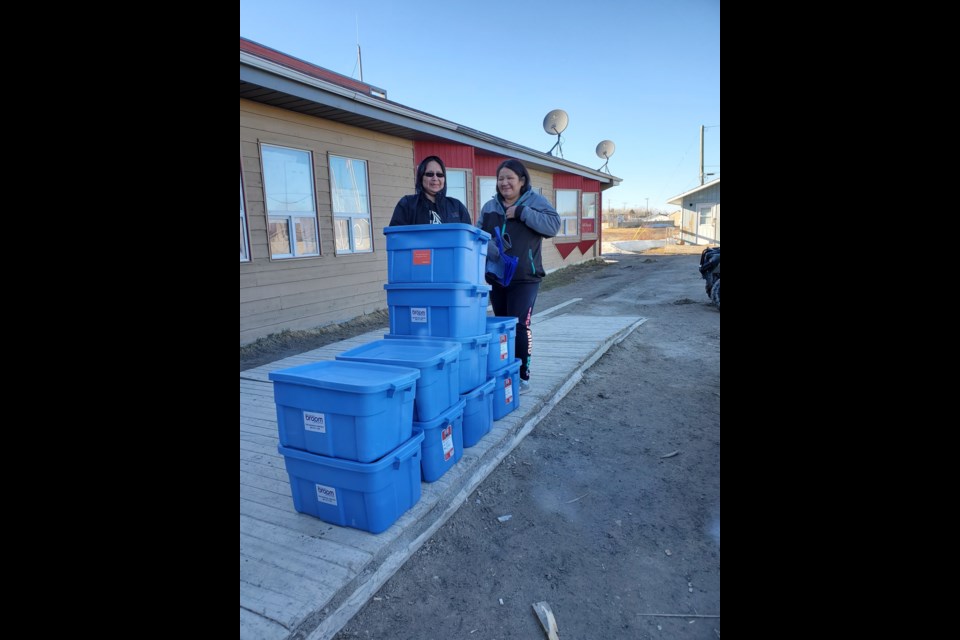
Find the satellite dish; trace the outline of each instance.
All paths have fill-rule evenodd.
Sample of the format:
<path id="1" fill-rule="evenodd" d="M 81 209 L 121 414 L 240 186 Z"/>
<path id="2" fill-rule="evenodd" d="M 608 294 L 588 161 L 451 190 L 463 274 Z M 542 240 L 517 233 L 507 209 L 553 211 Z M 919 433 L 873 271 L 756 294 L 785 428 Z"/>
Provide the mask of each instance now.
<path id="1" fill-rule="evenodd" d="M 543 121 L 543 127 L 545 132 L 551 135 L 557 135 L 557 141 L 551 149 L 547 153 L 551 155 L 554 149 L 558 149 L 558 153 L 562 158 L 562 149 L 560 135 L 566 128 L 569 120 L 566 112 L 560 109 L 556 109 L 549 112 L 545 117 Z"/>
<path id="2" fill-rule="evenodd" d="M 564 111 L 560 109 L 556 109 L 549 112 L 545 117 L 543 121 L 543 127 L 546 133 L 553 135 L 558 135 L 564 131 L 568 125 L 568 114 Z"/>
<path id="3" fill-rule="evenodd" d="M 609 174 L 610 172 L 607 166 L 609 158 L 614 154 L 616 146 L 611 140 L 603 140 L 597 145 L 596 150 L 597 156 L 607 161 L 598 171 L 605 171 Z"/>

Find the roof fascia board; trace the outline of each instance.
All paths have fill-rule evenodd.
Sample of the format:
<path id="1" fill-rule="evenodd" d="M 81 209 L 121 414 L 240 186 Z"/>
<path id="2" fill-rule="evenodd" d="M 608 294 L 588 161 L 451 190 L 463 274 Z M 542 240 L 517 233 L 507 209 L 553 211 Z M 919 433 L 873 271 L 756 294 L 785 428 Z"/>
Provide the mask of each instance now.
<path id="1" fill-rule="evenodd" d="M 719 178 L 711 182 L 696 187 L 678 195 L 668 200 L 666 204 L 681 204 L 683 199 L 690 195 L 694 194 L 698 192 L 719 184 L 721 179 Z"/>

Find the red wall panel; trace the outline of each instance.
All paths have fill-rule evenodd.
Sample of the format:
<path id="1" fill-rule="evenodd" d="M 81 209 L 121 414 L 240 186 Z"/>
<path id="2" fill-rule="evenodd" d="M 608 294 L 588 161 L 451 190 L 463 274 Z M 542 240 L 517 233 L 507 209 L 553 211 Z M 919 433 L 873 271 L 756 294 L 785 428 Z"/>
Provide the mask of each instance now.
<path id="1" fill-rule="evenodd" d="M 500 163 L 507 158 L 504 156 L 478 155 L 475 158 L 475 176 L 488 177 L 496 177 L 496 170 Z"/>
<path id="2" fill-rule="evenodd" d="M 553 175 L 553 185 L 555 189 L 583 189 L 582 185 L 583 179 L 579 176 L 562 173 L 557 173 Z"/>
<path id="3" fill-rule="evenodd" d="M 417 166 L 426 157 L 433 155 L 439 156 L 447 167 L 453 169 L 472 169 L 474 162 L 474 148 L 463 144 L 428 141 L 428 142 L 415 142 L 415 154 L 414 159 Z"/>

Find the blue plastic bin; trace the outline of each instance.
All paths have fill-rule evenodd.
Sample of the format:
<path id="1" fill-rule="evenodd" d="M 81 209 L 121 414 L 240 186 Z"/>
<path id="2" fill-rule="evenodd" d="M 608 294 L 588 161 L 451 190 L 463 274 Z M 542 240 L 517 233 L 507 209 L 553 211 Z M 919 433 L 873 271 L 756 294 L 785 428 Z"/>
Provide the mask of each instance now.
<path id="1" fill-rule="evenodd" d="M 421 372 L 416 383 L 413 420 L 424 422 L 432 420 L 448 409 L 459 400 L 459 355 L 462 347 L 459 342 L 430 340 L 412 338 L 403 342 L 383 340 L 374 341 L 335 356 L 337 360 L 375 363 L 415 368 Z"/>
<path id="2" fill-rule="evenodd" d="M 459 357 L 459 382 L 458 393 L 462 394 L 475 388 L 487 379 L 487 364 L 490 334 L 458 338 L 459 337 L 437 338 L 420 338 L 402 335 L 386 334 L 384 339 L 412 340 L 441 340 L 447 342 L 458 342 L 461 346 Z"/>
<path id="3" fill-rule="evenodd" d="M 517 358 L 513 364 L 507 366 L 494 374 L 496 382 L 493 397 L 493 420 L 499 420 L 520 407 L 519 372 L 521 361 Z"/>
<path id="4" fill-rule="evenodd" d="M 277 371 L 268 374 L 274 385 L 280 445 L 326 456 L 361 462 L 377 460 L 409 439 L 412 434 L 413 403 L 420 371 L 416 369 L 363 362 L 322 361 Z"/>
<path id="5" fill-rule="evenodd" d="M 496 378 L 491 378 L 475 389 L 460 396 L 465 402 L 463 418 L 463 446 L 467 448 L 475 445 L 491 430 L 493 422 L 493 394 L 496 383 Z"/>
<path id="6" fill-rule="evenodd" d="M 318 518 L 329 523 L 378 533 L 387 529 L 405 512 L 418 502 L 421 496 L 421 447 L 423 435 L 417 434 L 375 462 L 362 463 L 316 455 L 296 449 L 279 446 L 278 451 L 284 456 L 295 510 Z"/>
<path id="7" fill-rule="evenodd" d="M 516 357 L 515 352 L 515 344 L 518 321 L 517 317 L 505 317 L 487 316 L 486 321 L 487 330 L 491 335 L 490 347 L 488 354 L 487 376 L 492 376 L 496 371 L 513 362 Z"/>
<path id="8" fill-rule="evenodd" d="M 464 445 L 462 425 L 465 403 L 462 399 L 437 418 L 428 422 L 413 422 L 413 434 L 422 433 L 424 436 L 421 459 L 422 479 L 427 482 L 433 482 L 437 480 L 462 458 Z"/>
<path id="9" fill-rule="evenodd" d="M 415 283 L 452 283 L 485 284 L 484 277 L 488 244 L 492 236 L 473 225 L 460 223 L 437 225 L 431 224 L 388 227 L 383 230 L 386 237 L 388 284 Z"/>
<path id="10" fill-rule="evenodd" d="M 447 283 L 442 284 L 426 283 L 422 284 L 385 284 L 389 311 L 390 333 L 396 335 L 409 335 L 421 337 L 466 337 L 486 333 L 486 311 L 492 286 L 477 284 Z"/>

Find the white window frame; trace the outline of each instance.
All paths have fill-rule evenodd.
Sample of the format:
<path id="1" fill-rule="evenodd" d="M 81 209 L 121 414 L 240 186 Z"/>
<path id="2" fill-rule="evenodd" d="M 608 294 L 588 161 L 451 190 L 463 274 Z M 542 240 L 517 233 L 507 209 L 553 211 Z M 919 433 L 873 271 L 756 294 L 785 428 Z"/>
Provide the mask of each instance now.
<path id="1" fill-rule="evenodd" d="M 240 257 L 240 263 L 251 261 L 249 242 L 245 210 L 245 203 L 243 185 L 242 167 L 240 175 L 240 248 L 241 252 Z"/>
<path id="2" fill-rule="evenodd" d="M 466 206 L 468 206 L 468 187 L 469 185 L 467 171 L 460 169 L 450 169 L 448 168 L 446 172 L 446 196 L 455 198 L 461 202 Z M 459 194 L 460 188 L 456 187 L 458 194 L 451 194 L 451 177 L 457 175 L 462 176 L 462 196 Z"/>
<path id="3" fill-rule="evenodd" d="M 320 255 L 320 235 L 316 201 L 316 186 L 314 178 L 312 151 L 268 143 L 261 143 L 261 162 L 264 187 L 264 205 L 267 222 L 268 248 L 270 252 L 271 259 L 284 259 L 297 258 Z M 268 171 L 265 151 L 271 148 L 294 152 L 305 155 L 307 160 L 306 166 L 308 173 L 307 182 L 309 189 L 308 197 L 301 200 L 307 200 L 311 210 L 307 211 L 286 211 L 282 209 L 271 209 L 271 203 L 272 199 L 269 192 L 268 177 L 273 173 Z M 277 222 L 286 222 L 289 234 L 290 252 L 286 253 L 273 253 L 273 247 L 269 241 L 270 225 Z M 298 221 L 310 220 L 313 227 L 315 244 L 317 248 L 317 252 L 299 252 L 297 245 L 297 237 Z"/>
<path id="4" fill-rule="evenodd" d="M 371 210 L 369 179 L 369 166 L 367 160 L 330 153 L 328 156 L 331 208 L 333 215 L 335 251 L 337 255 L 373 252 L 373 228 Z M 335 164 L 340 160 L 346 161 L 353 185 L 353 197 L 346 194 L 340 195 L 340 189 L 335 177 Z M 369 248 L 358 248 L 358 230 L 362 231 L 363 222 L 367 225 Z M 347 221 L 347 246 L 341 245 L 337 229 L 339 221 Z M 363 168 L 363 178 L 358 181 L 354 163 Z M 348 210 L 343 204 L 352 199 L 354 204 L 353 210 Z"/>
<path id="5" fill-rule="evenodd" d="M 557 235 L 559 237 L 579 236 L 579 228 L 580 190 L 574 189 L 555 189 L 556 207 L 561 219 L 561 228 Z M 569 194 L 573 194 L 573 201 L 577 210 L 572 215 L 568 212 L 561 211 L 561 194 Z"/>
<path id="6" fill-rule="evenodd" d="M 496 189 L 497 181 L 496 177 L 481 176 L 477 178 L 477 199 L 478 201 L 476 210 L 478 211 L 477 217 L 479 223 L 479 213 L 488 200 L 496 197 L 497 191 Z M 484 197 L 486 194 L 492 194 L 492 197 Z"/>
<path id="7" fill-rule="evenodd" d="M 583 232 L 583 220 L 594 219 L 594 230 L 589 233 L 597 234 L 597 226 L 596 222 L 599 197 L 599 192 L 593 192 L 581 191 L 581 220 L 580 231 Z M 592 203 L 587 201 L 592 199 Z"/>

